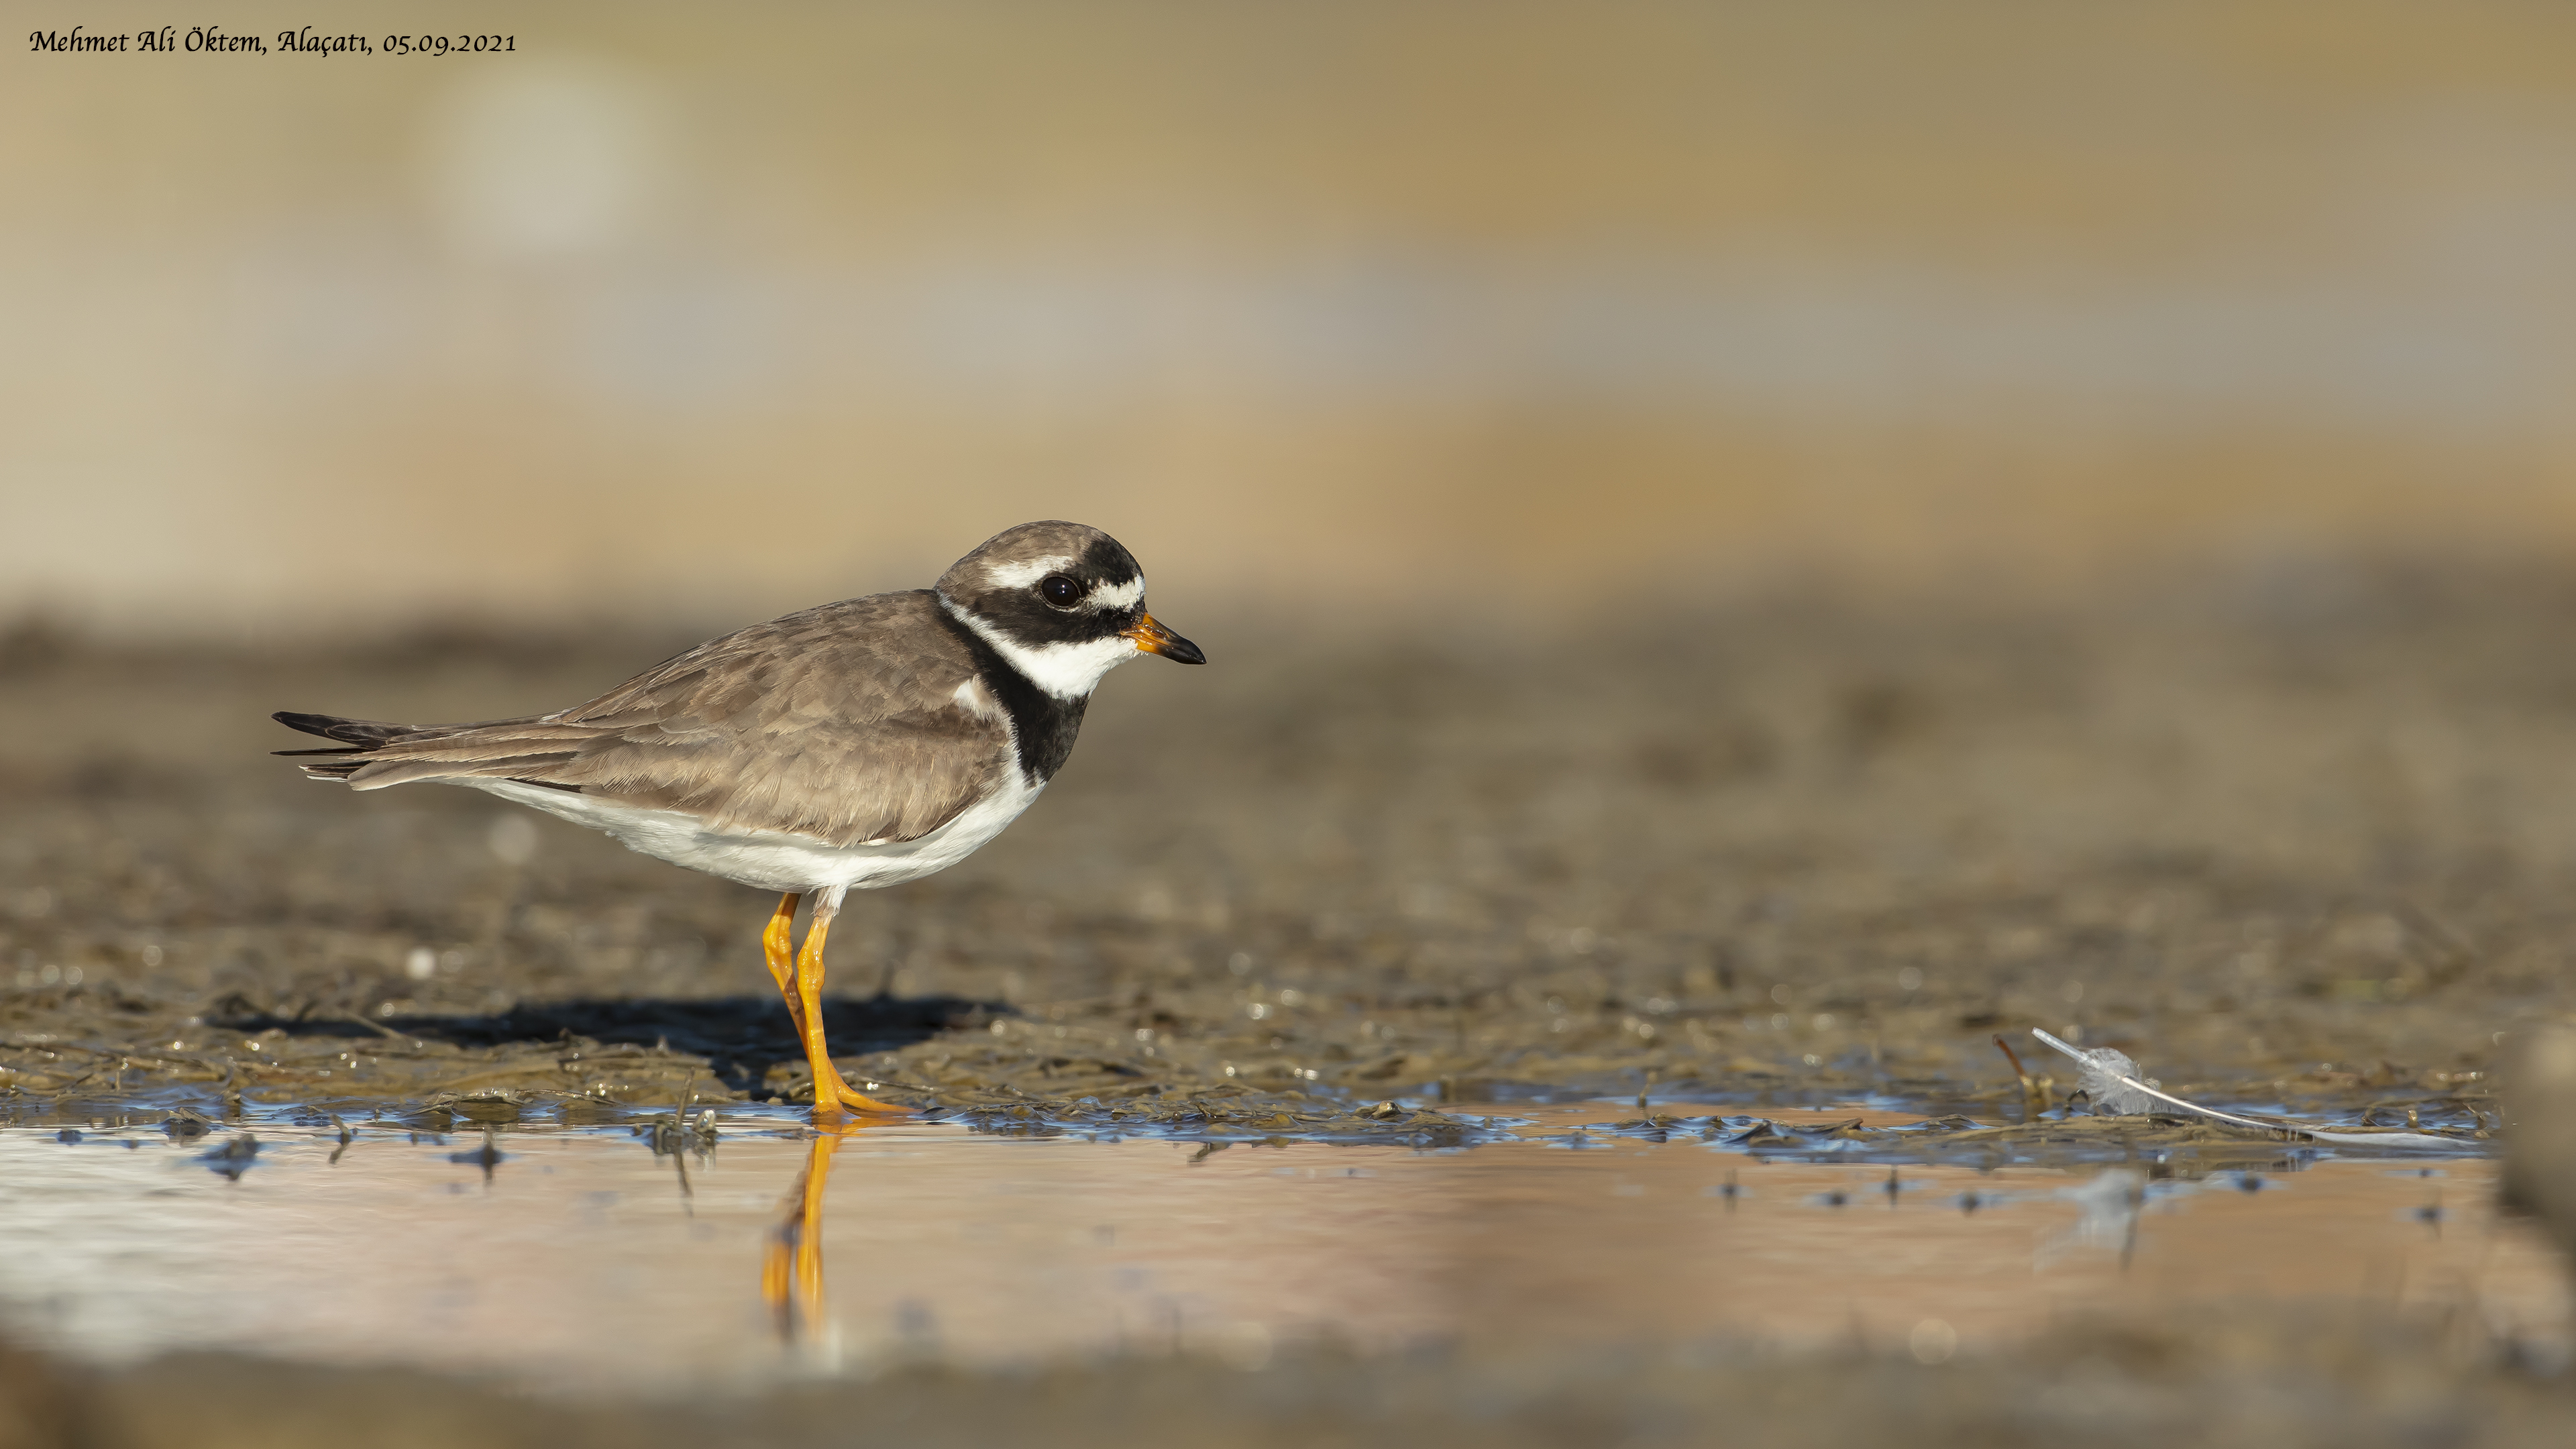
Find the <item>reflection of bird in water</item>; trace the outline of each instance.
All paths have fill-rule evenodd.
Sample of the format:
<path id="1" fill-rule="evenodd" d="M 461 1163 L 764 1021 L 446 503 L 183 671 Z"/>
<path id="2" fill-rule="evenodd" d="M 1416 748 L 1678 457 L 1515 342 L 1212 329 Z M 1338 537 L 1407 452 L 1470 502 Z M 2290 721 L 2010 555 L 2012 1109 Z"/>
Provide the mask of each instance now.
<path id="1" fill-rule="evenodd" d="M 641 852 L 783 895 L 763 935 L 764 952 L 812 1068 L 817 1110 L 900 1111 L 861 1094 L 842 1079 L 829 1058 L 821 1012 L 824 940 L 847 891 L 914 881 L 967 857 L 1025 810 L 1069 756 L 1091 692 L 1109 669 L 1143 651 L 1195 665 L 1205 656 L 1148 615 L 1136 560 L 1105 532 L 1049 521 L 1008 529 L 956 562 L 931 589 L 862 597 L 806 610 L 698 645 L 586 704 L 544 715 L 475 724 L 415 726 L 281 712 L 278 721 L 337 742 L 334 748 L 294 752 L 308 775 L 370 789 L 421 780 L 468 785 L 603 831 Z M 814 899 L 802 948 L 792 948 L 792 917 L 806 895 Z"/>
<path id="2" fill-rule="evenodd" d="M 808 1158 L 786 1200 L 779 1223 L 772 1229 L 764 1255 L 761 1289 L 782 1340 L 792 1345 L 819 1343 L 828 1320 L 824 1308 L 822 1243 L 823 1212 L 833 1158 L 845 1134 L 825 1127 L 810 1138 Z"/>

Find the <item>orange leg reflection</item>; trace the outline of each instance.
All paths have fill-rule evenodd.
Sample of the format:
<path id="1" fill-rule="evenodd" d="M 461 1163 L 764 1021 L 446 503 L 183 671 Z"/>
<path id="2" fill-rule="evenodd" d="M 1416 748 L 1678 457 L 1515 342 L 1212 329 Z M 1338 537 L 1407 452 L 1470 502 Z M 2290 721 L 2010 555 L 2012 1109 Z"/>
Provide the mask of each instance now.
<path id="1" fill-rule="evenodd" d="M 822 1249 L 823 1213 L 833 1159 L 850 1128 L 828 1125 L 817 1130 L 810 1142 L 808 1159 L 785 1203 L 764 1253 L 761 1289 L 782 1341 L 794 1346 L 817 1342 L 829 1321 L 825 1312 Z"/>

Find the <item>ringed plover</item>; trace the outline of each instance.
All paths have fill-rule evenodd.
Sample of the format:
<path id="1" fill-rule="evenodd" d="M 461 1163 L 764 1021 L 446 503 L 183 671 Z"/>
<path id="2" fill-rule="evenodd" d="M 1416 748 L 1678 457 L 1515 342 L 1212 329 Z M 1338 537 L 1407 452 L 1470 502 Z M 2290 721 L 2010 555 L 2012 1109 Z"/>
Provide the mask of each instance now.
<path id="1" fill-rule="evenodd" d="M 333 748 L 293 751 L 307 776 L 367 790 L 424 780 L 472 787 L 607 833 L 635 851 L 782 895 L 763 935 L 764 953 L 811 1064 L 816 1110 L 898 1111 L 849 1087 L 830 1061 L 821 1014 L 825 939 L 847 891 L 915 881 L 964 859 L 1023 812 L 1068 759 L 1090 695 L 1107 671 L 1142 652 L 1199 665 L 1205 655 L 1146 613 L 1144 580 L 1134 557 L 1108 534 L 1076 523 L 1036 522 L 1006 530 L 957 561 L 932 588 L 856 598 L 805 610 L 697 645 L 589 702 L 545 715 L 469 724 L 405 725 L 281 711 L 276 721 L 337 742 Z M 791 950 L 792 917 L 806 895 L 814 902 L 803 944 Z"/>

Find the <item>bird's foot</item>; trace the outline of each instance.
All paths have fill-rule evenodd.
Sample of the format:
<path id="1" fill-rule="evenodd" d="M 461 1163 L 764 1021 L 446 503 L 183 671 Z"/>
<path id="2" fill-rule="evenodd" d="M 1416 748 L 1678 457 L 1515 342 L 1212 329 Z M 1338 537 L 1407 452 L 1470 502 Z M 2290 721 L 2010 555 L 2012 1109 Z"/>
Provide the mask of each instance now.
<path id="1" fill-rule="evenodd" d="M 816 1080 L 815 1109 L 818 1117 L 830 1111 L 872 1116 L 913 1116 L 918 1109 L 875 1099 L 864 1094 L 835 1073 L 827 1077 L 818 1076 Z"/>

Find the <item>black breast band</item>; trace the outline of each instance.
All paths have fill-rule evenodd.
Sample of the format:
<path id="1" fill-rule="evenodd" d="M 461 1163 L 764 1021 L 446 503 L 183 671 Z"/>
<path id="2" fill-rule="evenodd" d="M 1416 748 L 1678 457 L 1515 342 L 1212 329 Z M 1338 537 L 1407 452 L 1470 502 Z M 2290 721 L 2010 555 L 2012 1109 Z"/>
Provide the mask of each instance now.
<path id="1" fill-rule="evenodd" d="M 1043 690 L 1012 666 L 996 649 L 945 607 L 934 603 L 937 618 L 971 652 L 980 681 L 1007 712 L 1012 722 L 1020 767 L 1033 784 L 1046 784 L 1068 759 L 1087 706 L 1087 699 L 1061 700 Z"/>

